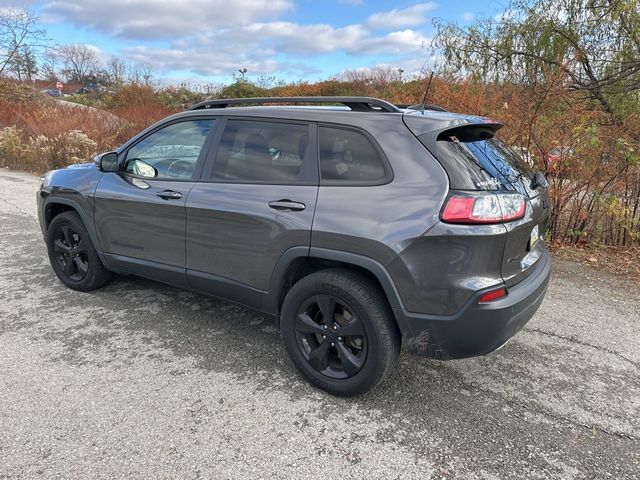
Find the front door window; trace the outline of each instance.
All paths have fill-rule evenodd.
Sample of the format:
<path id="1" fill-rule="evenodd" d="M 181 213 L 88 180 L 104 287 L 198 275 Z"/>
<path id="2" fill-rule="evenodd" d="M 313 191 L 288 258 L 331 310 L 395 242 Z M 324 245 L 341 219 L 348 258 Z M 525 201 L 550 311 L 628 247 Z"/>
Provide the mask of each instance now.
<path id="1" fill-rule="evenodd" d="M 129 149 L 126 158 L 124 168 L 125 172 L 141 177 L 162 180 L 191 180 L 194 174 L 196 165 L 204 144 L 215 121 L 211 119 L 195 119 L 172 124 L 153 133 L 142 140 Z"/>

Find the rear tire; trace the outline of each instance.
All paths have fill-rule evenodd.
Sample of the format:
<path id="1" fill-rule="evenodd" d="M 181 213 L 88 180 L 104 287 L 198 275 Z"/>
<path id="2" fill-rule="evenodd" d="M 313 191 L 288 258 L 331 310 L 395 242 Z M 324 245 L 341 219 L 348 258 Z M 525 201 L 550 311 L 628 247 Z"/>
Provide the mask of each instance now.
<path id="1" fill-rule="evenodd" d="M 362 394 L 375 388 L 388 376 L 397 358 L 400 348 L 400 337 L 383 293 L 376 284 L 363 274 L 345 269 L 326 269 L 310 275 L 297 282 L 286 295 L 281 312 L 281 335 L 292 362 L 299 372 L 313 385 L 329 393 L 340 396 L 352 396 Z"/>
<path id="2" fill-rule="evenodd" d="M 64 212 L 53 219 L 47 231 L 47 246 L 49 259 L 53 269 L 57 276 L 64 285 L 72 289 L 80 291 L 92 291 L 105 285 L 111 279 L 111 273 L 103 265 L 92 243 L 88 233 L 79 215 L 74 212 Z"/>

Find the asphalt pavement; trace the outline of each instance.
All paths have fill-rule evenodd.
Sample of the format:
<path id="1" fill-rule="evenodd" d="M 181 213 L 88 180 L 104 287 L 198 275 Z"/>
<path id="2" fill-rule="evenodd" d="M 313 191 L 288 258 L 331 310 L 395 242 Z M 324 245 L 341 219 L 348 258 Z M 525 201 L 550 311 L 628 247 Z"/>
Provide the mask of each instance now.
<path id="1" fill-rule="evenodd" d="M 103 289 L 88 294 L 71 291 L 58 282 L 49 264 L 35 212 L 37 177 L 0 169 L 0 464 L 0 478 L 311 479 L 329 478 L 502 479 L 625 479 L 640 478 L 640 293 L 637 285 L 605 272 L 566 261 L 556 261 L 546 300 L 529 324 L 501 350 L 483 358 L 443 362 L 412 357 L 403 353 L 390 379 L 372 393 L 355 399 L 337 399 L 314 389 L 300 379 L 289 363 L 273 320 L 248 310 L 143 279 L 119 277 Z"/>

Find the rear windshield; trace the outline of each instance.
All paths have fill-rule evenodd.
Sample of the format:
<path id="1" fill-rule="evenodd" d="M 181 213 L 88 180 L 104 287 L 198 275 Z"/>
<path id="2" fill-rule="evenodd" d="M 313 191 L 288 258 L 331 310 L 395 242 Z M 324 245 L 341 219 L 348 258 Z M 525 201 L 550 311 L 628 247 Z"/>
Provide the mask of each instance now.
<path id="1" fill-rule="evenodd" d="M 451 188 L 457 190 L 517 191 L 527 196 L 532 196 L 536 193 L 530 189 L 531 177 L 531 172 L 528 166 L 520 156 L 499 140 L 494 137 L 494 131 L 487 128 L 477 127 L 464 127 L 445 131 L 440 134 L 437 141 L 437 158 L 448 173 Z"/>

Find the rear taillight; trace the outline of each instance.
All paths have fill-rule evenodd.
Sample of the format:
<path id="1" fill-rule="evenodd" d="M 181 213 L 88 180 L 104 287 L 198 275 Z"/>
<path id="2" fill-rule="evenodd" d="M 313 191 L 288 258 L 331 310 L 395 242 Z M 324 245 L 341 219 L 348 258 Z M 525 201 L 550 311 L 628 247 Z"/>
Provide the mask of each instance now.
<path id="1" fill-rule="evenodd" d="M 483 194 L 475 196 L 461 196 L 455 195 L 450 197 L 447 202 L 441 216 L 442 220 L 449 223 L 474 224 L 487 224 L 507 222 L 521 218 L 524 216 L 526 209 L 526 203 L 524 197 L 519 194 Z"/>

